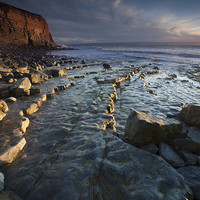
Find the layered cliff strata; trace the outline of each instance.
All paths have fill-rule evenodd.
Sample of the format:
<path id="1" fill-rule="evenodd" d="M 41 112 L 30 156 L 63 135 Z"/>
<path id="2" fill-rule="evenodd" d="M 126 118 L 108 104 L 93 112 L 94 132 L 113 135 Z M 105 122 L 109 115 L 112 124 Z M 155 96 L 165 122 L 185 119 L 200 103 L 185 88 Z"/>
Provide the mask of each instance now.
<path id="1" fill-rule="evenodd" d="M 49 31 L 48 25 L 43 17 L 39 15 L 31 13 L 21 9 L 16 8 L 12 6 L 0 2 L 0 43 L 12 44 L 19 45 L 42 46 L 48 46 L 52 47 L 56 45 L 55 44 Z"/>

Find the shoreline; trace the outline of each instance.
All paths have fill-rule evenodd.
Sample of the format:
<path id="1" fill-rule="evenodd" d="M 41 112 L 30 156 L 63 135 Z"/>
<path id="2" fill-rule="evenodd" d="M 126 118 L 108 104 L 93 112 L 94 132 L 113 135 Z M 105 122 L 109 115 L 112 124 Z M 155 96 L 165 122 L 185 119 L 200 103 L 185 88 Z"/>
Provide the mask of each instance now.
<path id="1" fill-rule="evenodd" d="M 41 79 L 35 79 L 31 78 L 31 85 L 37 84 L 44 81 L 49 81 L 45 79 L 47 77 L 51 79 L 56 77 L 65 76 L 68 70 L 77 69 L 87 67 L 91 64 L 86 64 L 86 61 L 83 60 L 79 61 L 73 60 L 70 58 L 59 60 L 54 56 L 49 55 L 49 56 L 44 55 L 44 51 L 35 50 L 28 55 L 21 54 L 23 58 L 18 58 L 13 55 L 14 59 L 5 56 L 1 61 L 1 63 L 5 62 L 12 66 L 10 71 L 10 68 L 5 66 L 4 70 L 8 70 L 3 72 L 3 77 L 4 81 L 12 82 L 11 79 L 13 79 L 13 83 L 9 83 L 8 85 L 15 84 L 15 78 L 21 79 L 25 78 L 30 78 L 30 74 L 39 74 Z M 70 83 L 66 85 L 61 85 L 53 89 L 51 93 L 44 94 L 39 98 L 32 103 L 26 110 L 20 111 L 20 115 L 22 119 L 18 124 L 22 125 L 22 122 L 25 122 L 23 127 L 16 127 L 20 132 L 16 133 L 19 134 L 24 135 L 29 124 L 28 120 L 22 116 L 27 116 L 37 112 L 43 102 L 53 97 L 56 92 L 67 89 L 70 86 L 74 86 L 74 79 L 85 78 L 90 73 L 86 73 L 81 76 L 76 76 L 69 78 Z M 111 125 L 111 127 L 114 127 L 116 123 L 114 118 L 112 114 L 114 111 L 114 102 L 117 101 L 117 93 L 116 88 L 120 86 L 124 81 L 129 80 L 136 74 L 140 72 L 144 68 L 137 68 L 124 77 L 118 77 L 118 79 L 108 80 L 98 80 L 99 84 L 103 84 L 108 83 L 113 85 L 114 92 L 109 95 L 109 99 L 111 100 L 106 109 L 109 114 L 111 114 L 111 117 L 109 121 L 103 125 L 105 129 Z M 21 93 L 19 97 L 20 98 L 31 94 L 31 88 L 25 88 L 24 90 L 20 91 Z M 145 74 L 144 73 L 139 75 L 139 79 L 144 79 L 148 75 L 152 75 L 158 73 L 153 71 Z M 33 88 L 36 90 L 32 90 L 32 95 L 40 95 L 41 91 L 37 90 L 37 88 Z M 125 137 L 119 136 L 115 134 L 127 143 L 132 143 Z M 45 75 L 40 71 L 44 70 L 50 71 L 50 74 L 46 73 Z M 63 67 L 66 63 L 74 65 L 71 67 Z M 108 69 L 103 69 L 105 70 L 95 72 L 98 73 L 103 73 Z M 18 95 L 19 90 L 17 91 L 11 93 Z M 22 146 L 26 144 L 24 140 L 22 142 Z M 21 63 L 15 63 L 18 59 Z M 9 93 L 4 92 L 4 96 Z M 32 55 L 36 52 L 35 57 Z M 149 91 L 149 93 L 152 93 L 154 91 Z M 45 77 L 41 78 L 42 74 Z M 16 154 L 14 158 L 17 158 Z M 94 63 L 90 65 L 95 65 Z M 7 88 L 6 90 L 11 90 Z M 1 90 L 1 92 L 5 90 Z M 148 149 L 149 147 L 145 148 Z"/>

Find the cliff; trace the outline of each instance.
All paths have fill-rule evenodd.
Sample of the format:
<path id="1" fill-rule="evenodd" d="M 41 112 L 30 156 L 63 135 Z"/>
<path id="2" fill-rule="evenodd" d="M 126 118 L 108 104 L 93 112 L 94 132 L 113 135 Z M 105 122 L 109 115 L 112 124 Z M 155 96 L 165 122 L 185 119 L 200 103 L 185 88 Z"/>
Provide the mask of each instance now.
<path id="1" fill-rule="evenodd" d="M 9 44 L 19 45 L 42 46 L 54 47 L 56 45 L 55 44 L 49 31 L 48 25 L 43 17 L 39 15 L 31 13 L 27 11 L 8 5 L 4 3 L 0 2 L 0 43 Z"/>

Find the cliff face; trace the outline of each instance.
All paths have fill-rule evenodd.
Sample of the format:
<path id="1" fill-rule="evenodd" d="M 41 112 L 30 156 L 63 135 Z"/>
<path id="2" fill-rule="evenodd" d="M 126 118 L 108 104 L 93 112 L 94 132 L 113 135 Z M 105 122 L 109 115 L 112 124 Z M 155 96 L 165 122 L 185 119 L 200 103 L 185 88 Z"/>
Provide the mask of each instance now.
<path id="1" fill-rule="evenodd" d="M 19 45 L 42 46 L 47 46 L 52 47 L 56 46 L 49 31 L 48 25 L 45 20 L 42 16 L 25 11 L 0 2 L 0 43 L 12 44 Z"/>

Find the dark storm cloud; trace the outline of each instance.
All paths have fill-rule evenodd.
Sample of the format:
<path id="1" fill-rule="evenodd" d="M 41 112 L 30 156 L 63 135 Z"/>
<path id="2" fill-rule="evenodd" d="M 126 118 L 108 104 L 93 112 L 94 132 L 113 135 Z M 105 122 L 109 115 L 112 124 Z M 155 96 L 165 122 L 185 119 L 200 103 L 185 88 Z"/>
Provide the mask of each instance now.
<path id="1" fill-rule="evenodd" d="M 200 24 L 200 17 L 198 9 L 200 5 L 199 1 L 192 0 L 188 1 L 181 1 L 173 0 L 164 1 L 156 0 L 151 1 L 147 0 L 66 0 L 5 0 L 4 2 L 29 11 L 40 14 L 47 20 L 52 34 L 56 42 L 60 43 L 64 42 L 68 43 L 91 42 L 114 42 L 143 41 L 157 41 L 161 42 L 172 41 L 194 41 L 200 38 L 200 27 L 197 25 Z"/>

